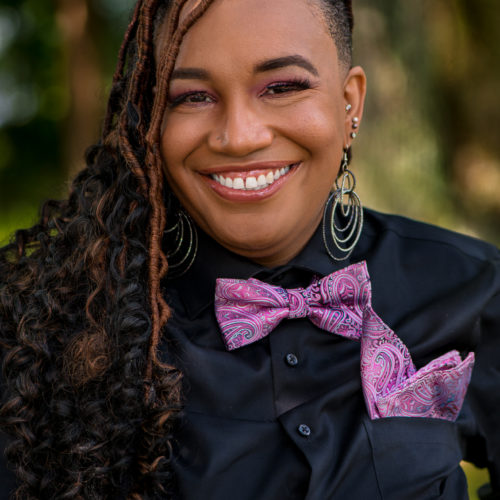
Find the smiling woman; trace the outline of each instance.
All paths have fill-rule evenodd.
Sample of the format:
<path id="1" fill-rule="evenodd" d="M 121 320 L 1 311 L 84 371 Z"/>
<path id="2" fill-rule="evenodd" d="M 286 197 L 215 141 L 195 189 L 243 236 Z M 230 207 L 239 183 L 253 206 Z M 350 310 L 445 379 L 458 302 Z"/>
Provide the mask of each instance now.
<path id="1" fill-rule="evenodd" d="M 163 122 L 161 146 L 169 185 L 200 228 L 226 248 L 268 266 L 285 264 L 305 246 L 321 219 L 324 205 L 339 170 L 343 150 L 350 147 L 353 115 L 361 118 L 365 91 L 365 77 L 361 67 L 352 68 L 338 57 L 335 43 L 328 30 L 326 19 L 305 1 L 284 1 L 226 2 L 214 4 L 183 38 L 170 81 L 168 105 Z"/>
<path id="2" fill-rule="evenodd" d="M 0 416 L 6 463 L 0 470 L 2 499 L 15 490 L 17 498 L 154 498 L 271 500 L 280 499 L 467 499 L 467 484 L 459 462 L 464 458 L 491 470 L 490 499 L 500 494 L 499 380 L 500 326 L 500 255 L 494 246 L 428 225 L 362 208 L 350 166 L 352 147 L 363 118 L 366 76 L 351 60 L 352 10 L 349 0 L 139 0 L 122 46 L 101 138 L 87 155 L 87 165 L 75 179 L 67 201 L 46 203 L 38 225 L 17 233 L 15 242 L 0 250 L 0 353 L 3 362 Z"/>

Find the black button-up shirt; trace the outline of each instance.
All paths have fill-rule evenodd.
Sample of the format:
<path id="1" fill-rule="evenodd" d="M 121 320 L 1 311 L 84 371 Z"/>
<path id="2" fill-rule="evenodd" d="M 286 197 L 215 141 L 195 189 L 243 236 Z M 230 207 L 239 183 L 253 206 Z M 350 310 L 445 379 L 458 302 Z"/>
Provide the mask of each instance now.
<path id="1" fill-rule="evenodd" d="M 174 464 L 180 498 L 188 500 L 306 500 L 431 499 L 459 500 L 467 498 L 466 481 L 458 462 L 463 458 L 490 469 L 494 489 L 500 487 L 500 256 L 497 249 L 479 241 L 416 222 L 367 210 L 362 237 L 349 261 L 333 262 L 324 250 L 320 227 L 302 252 L 287 265 L 269 270 L 223 248 L 201 233 L 197 261 L 185 276 L 165 283 L 165 295 L 174 312 L 167 326 L 162 356 L 181 367 L 184 374 L 185 409 L 176 433 L 176 459 Z M 228 353 L 225 349 L 214 314 L 215 278 L 255 278 L 288 288 L 310 285 L 313 276 L 321 277 L 360 260 L 366 260 L 372 284 L 374 310 L 407 346 L 418 369 L 446 351 L 476 352 L 476 362 L 464 406 L 456 423 L 437 419 L 398 417 L 370 420 L 360 387 L 360 344 L 319 329 L 306 318 L 285 320 L 265 339 Z M 0 485 L 6 484 L 9 476 L 0 466 Z M 6 488 L 1 487 L 0 499 L 6 498 Z"/>
<path id="2" fill-rule="evenodd" d="M 489 465 L 495 480 L 500 479 L 500 260 L 499 250 L 476 240 L 416 222 L 367 210 L 362 238 L 349 261 L 333 262 L 325 251 L 320 227 L 304 250 L 287 265 L 269 270 L 223 249 L 205 236 L 201 237 L 198 257 L 192 269 L 182 278 L 166 284 L 166 294 L 174 313 L 167 327 L 170 340 L 168 360 L 178 363 L 183 371 L 186 408 L 177 433 L 178 450 L 175 466 L 181 498 L 192 500 L 268 500 L 285 499 L 332 500 L 467 498 L 466 480 L 458 463 L 463 457 L 482 466 Z M 322 277 L 359 260 L 366 260 L 372 283 L 374 310 L 408 346 L 417 369 L 451 349 L 476 352 L 476 362 L 466 401 L 457 423 L 437 419 L 398 417 L 369 420 L 361 388 L 359 343 L 321 330 L 305 318 L 285 320 L 263 340 L 230 352 L 226 351 L 214 313 L 215 278 L 255 278 L 287 288 L 309 285 L 314 275 Z"/>

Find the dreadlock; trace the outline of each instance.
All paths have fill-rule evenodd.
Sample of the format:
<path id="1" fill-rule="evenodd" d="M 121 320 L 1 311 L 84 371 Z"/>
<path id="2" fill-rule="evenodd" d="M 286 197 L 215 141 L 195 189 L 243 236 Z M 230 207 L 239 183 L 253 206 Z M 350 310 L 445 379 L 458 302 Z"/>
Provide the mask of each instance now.
<path id="1" fill-rule="evenodd" d="M 166 216 L 162 163 L 158 147 L 161 123 L 166 104 L 168 81 L 183 35 L 211 3 L 203 0 L 178 24 L 184 1 L 143 0 L 137 3 L 120 51 L 100 142 L 87 151 L 85 167 L 74 180 L 67 200 L 46 202 L 39 223 L 30 229 L 16 232 L 15 240 L 0 251 L 0 343 L 3 379 L 0 424 L 13 438 L 6 454 L 20 481 L 15 498 L 63 499 L 150 498 L 168 495 L 172 488 L 169 465 L 172 447 L 172 427 L 181 405 L 179 370 L 158 360 L 157 347 L 170 312 L 159 287 L 168 267 L 162 245 Z M 154 60 L 155 23 L 159 12 L 169 14 L 166 23 L 168 52 L 158 66 Z"/>
<path id="2" fill-rule="evenodd" d="M 171 313 L 161 293 L 161 282 L 169 270 L 163 237 L 171 193 L 164 180 L 159 146 L 162 122 L 167 103 L 169 81 L 183 36 L 207 9 L 213 0 L 138 0 L 121 47 L 100 141 L 86 152 L 86 166 L 74 179 L 67 200 L 44 203 L 38 223 L 29 229 L 17 231 L 12 242 L 0 250 L 0 343 L 1 375 L 0 426 L 12 437 L 6 455 L 19 480 L 15 499 L 148 499 L 170 497 L 175 488 L 170 468 L 173 427 L 181 407 L 181 375 L 175 367 L 157 358 L 162 330 Z M 155 39 L 160 27 L 168 40 L 160 61 L 155 61 Z M 325 4 L 351 3 L 321 0 Z"/>

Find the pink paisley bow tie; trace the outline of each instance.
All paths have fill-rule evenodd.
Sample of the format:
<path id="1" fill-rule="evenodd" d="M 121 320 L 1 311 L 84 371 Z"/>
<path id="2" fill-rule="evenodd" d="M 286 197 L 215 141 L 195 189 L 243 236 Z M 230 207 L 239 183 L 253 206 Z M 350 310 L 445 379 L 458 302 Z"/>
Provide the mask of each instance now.
<path id="1" fill-rule="evenodd" d="M 363 311 L 370 298 L 369 281 L 364 279 L 363 266 L 358 263 L 319 280 L 315 279 L 311 285 L 306 288 L 286 289 L 268 284 L 252 278 L 248 280 L 218 279 L 216 284 L 215 301 L 216 314 L 227 349 L 231 350 L 250 344 L 268 335 L 282 320 L 307 317 L 319 328 L 353 339 L 360 339 Z"/>
<path id="2" fill-rule="evenodd" d="M 415 416 L 455 420 L 461 408 L 470 379 L 475 356 L 471 352 L 463 362 L 457 350 L 448 352 L 417 371 L 407 348 L 398 336 L 376 315 L 371 306 L 371 285 L 365 261 L 360 262 L 333 273 L 319 280 L 315 279 L 307 288 L 286 289 L 268 284 L 252 278 L 248 280 L 218 279 L 216 284 L 215 311 L 227 350 L 232 350 L 252 343 L 268 335 L 282 320 L 306 317 L 319 328 L 361 342 L 361 378 L 364 396 L 371 419 L 392 416 Z"/>

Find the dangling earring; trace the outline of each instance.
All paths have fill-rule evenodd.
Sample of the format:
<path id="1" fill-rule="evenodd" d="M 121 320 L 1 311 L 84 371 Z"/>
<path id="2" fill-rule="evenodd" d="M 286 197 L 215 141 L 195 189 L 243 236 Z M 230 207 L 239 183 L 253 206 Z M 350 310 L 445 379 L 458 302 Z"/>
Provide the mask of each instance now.
<path id="1" fill-rule="evenodd" d="M 166 255 L 168 263 L 168 269 L 167 278 L 171 279 L 179 277 L 186 273 L 190 269 L 194 262 L 198 251 L 198 236 L 195 224 L 190 215 L 186 213 L 182 207 L 178 206 L 174 213 L 174 220 L 164 231 L 164 238 L 167 250 Z"/>
<path id="2" fill-rule="evenodd" d="M 361 202 L 359 197 L 354 190 L 356 185 L 355 175 L 348 169 L 349 160 L 348 150 L 344 149 L 342 162 L 339 174 L 335 182 L 336 189 L 332 192 L 326 203 L 323 216 L 323 238 L 325 247 L 327 252 L 331 258 L 337 261 L 348 259 L 359 240 L 362 231 L 363 223 L 363 211 Z M 328 243 L 327 232 L 327 226 L 329 230 L 335 247 L 333 252 Z M 328 217 L 328 208 L 330 204 L 332 205 L 329 224 L 327 221 Z"/>

